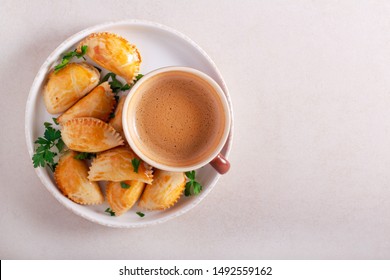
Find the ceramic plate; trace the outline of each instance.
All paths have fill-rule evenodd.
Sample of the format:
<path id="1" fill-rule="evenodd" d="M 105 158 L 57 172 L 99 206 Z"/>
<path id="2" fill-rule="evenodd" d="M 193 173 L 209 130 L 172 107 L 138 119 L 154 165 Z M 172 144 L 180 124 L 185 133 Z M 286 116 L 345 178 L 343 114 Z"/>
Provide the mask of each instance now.
<path id="1" fill-rule="evenodd" d="M 170 28 L 156 23 L 134 20 L 108 23 L 88 28 L 72 36 L 63 42 L 46 60 L 41 67 L 34 81 L 29 94 L 26 108 L 25 125 L 26 139 L 29 153 L 31 158 L 34 152 L 34 141 L 43 134 L 44 130 L 43 122 L 47 121 L 52 122 L 52 116 L 46 110 L 42 96 L 42 91 L 47 73 L 60 61 L 63 54 L 75 48 L 79 41 L 91 33 L 106 31 L 119 34 L 137 46 L 142 56 L 141 73 L 145 74 L 155 69 L 166 66 L 188 66 L 204 72 L 210 76 L 219 84 L 226 94 L 232 114 L 231 103 L 227 88 L 221 75 L 213 62 L 201 48 L 186 36 Z M 197 171 L 197 179 L 204 187 L 200 195 L 189 197 L 182 197 L 176 205 L 166 211 L 144 211 L 146 217 L 140 218 L 135 212 L 142 211 L 135 206 L 128 212 L 118 217 L 112 217 L 103 211 L 109 206 L 106 202 L 102 205 L 94 206 L 84 206 L 76 204 L 61 194 L 55 184 L 51 171 L 47 168 L 35 168 L 36 173 L 49 192 L 62 204 L 74 213 L 93 222 L 112 227 L 129 228 L 146 226 L 161 223 L 178 216 L 193 208 L 204 198 L 208 195 L 217 182 L 220 175 L 208 164 Z M 230 135 L 222 151 L 223 155 L 228 156 L 232 141 L 232 126 Z"/>

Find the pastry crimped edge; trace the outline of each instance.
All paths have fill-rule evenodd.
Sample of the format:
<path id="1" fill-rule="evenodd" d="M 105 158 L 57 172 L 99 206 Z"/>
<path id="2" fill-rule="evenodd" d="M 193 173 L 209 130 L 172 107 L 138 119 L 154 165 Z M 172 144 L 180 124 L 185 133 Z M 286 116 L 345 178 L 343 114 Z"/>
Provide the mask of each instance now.
<path id="1" fill-rule="evenodd" d="M 116 147 L 124 145 L 124 141 L 122 137 L 112 126 L 101 120 L 96 118 L 90 117 L 82 117 L 80 118 L 75 118 L 68 121 L 63 124 L 63 129 L 68 126 L 72 125 L 74 123 L 80 124 L 84 124 L 90 126 L 95 126 L 103 128 L 105 130 L 107 129 L 109 133 L 113 136 L 114 136 L 115 142 L 116 140 L 118 144 L 106 150 L 109 150 Z"/>
<path id="2" fill-rule="evenodd" d="M 100 190 L 103 199 L 101 201 L 88 203 L 86 202 L 77 200 L 69 196 L 69 194 L 66 194 L 64 190 L 65 190 L 65 188 L 61 183 L 58 177 L 58 175 L 61 171 L 61 161 L 65 160 L 62 156 L 59 160 L 59 161 L 54 173 L 53 174 L 54 179 L 58 188 L 62 194 L 70 200 L 78 204 L 83 205 L 101 205 L 104 201 L 104 195 L 99 186 L 99 192 Z M 69 150 L 65 152 L 68 153 L 74 153 L 78 154 L 78 152 L 71 150 Z M 82 160 L 85 165 L 86 163 L 84 162 L 86 161 Z M 89 181 L 87 177 L 87 181 Z M 87 167 L 88 170 L 88 166 L 86 165 Z"/>
<path id="3" fill-rule="evenodd" d="M 96 32 L 91 34 L 86 37 L 81 41 L 80 42 L 77 47 L 77 51 L 80 52 L 81 50 L 81 46 L 85 45 L 83 44 L 89 45 L 85 43 L 87 42 L 86 41 L 92 38 L 104 36 L 110 37 L 114 37 L 118 39 L 126 42 L 130 47 L 133 53 L 136 53 L 138 57 L 138 60 L 135 66 L 135 70 L 133 76 L 131 80 L 131 83 L 125 79 L 127 83 L 132 84 L 136 81 L 136 76 L 139 74 L 140 70 L 140 65 L 142 62 L 142 57 L 136 45 L 132 44 L 126 39 L 118 34 L 105 31 L 103 32 Z M 123 78 L 125 78 L 118 74 L 116 74 Z"/>

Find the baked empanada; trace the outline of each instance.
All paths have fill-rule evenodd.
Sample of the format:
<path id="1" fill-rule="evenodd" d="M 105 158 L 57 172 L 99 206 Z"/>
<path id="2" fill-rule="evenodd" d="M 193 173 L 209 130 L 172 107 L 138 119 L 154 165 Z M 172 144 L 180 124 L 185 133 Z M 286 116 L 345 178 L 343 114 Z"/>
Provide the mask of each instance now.
<path id="1" fill-rule="evenodd" d="M 43 92 L 44 101 L 47 111 L 51 114 L 56 114 L 64 112 L 94 88 L 99 82 L 100 74 L 96 68 L 86 63 L 70 63 L 58 72 L 53 71 L 49 74 L 48 79 Z"/>
<path id="2" fill-rule="evenodd" d="M 123 131 L 122 118 L 122 113 L 124 104 L 126 97 L 127 96 L 121 96 L 119 99 L 114 115 L 114 117 L 110 119 L 109 124 L 114 127 L 114 128 L 117 132 L 121 134 L 121 135 L 125 140 L 125 136 Z"/>
<path id="3" fill-rule="evenodd" d="M 54 176 L 57 186 L 64 195 L 73 201 L 80 204 L 91 205 L 103 203 L 104 199 L 103 195 L 97 183 L 89 181 L 87 177 L 88 175 L 88 166 L 83 160 L 79 160 L 74 158 L 78 153 L 69 150 L 62 155 L 55 170 Z"/>
<path id="4" fill-rule="evenodd" d="M 106 189 L 106 197 L 111 209 L 115 212 L 116 216 L 121 215 L 126 212 L 134 205 L 141 195 L 145 187 L 145 183 L 138 181 L 132 180 L 134 181 L 112 182 L 108 182 Z M 121 183 L 131 186 L 128 188 L 122 188 Z"/>
<path id="5" fill-rule="evenodd" d="M 81 152 L 89 152 L 91 153 L 104 151 L 124 144 L 122 137 L 117 133 L 113 127 L 98 119 L 86 117 L 87 118 L 75 118 L 64 123 L 61 130 L 62 139 L 69 149 Z"/>
<path id="6" fill-rule="evenodd" d="M 115 34 L 106 32 L 100 33 L 93 33 L 80 42 L 77 49 L 81 51 L 81 47 L 85 45 L 88 46 L 87 50 L 87 54 L 91 59 L 104 68 L 122 77 L 130 84 L 132 84 L 139 71 L 141 60 L 140 54 L 135 45 L 130 44 L 127 40 Z"/>
<path id="7" fill-rule="evenodd" d="M 118 147 L 98 154 L 96 158 L 92 162 L 89 172 L 88 179 L 92 181 L 111 181 L 118 182 L 132 180 L 137 180 L 149 184 L 153 181 L 152 167 L 140 160 L 130 148 L 126 147 Z M 133 161 L 139 162 L 137 173 L 133 165 Z"/>
<path id="8" fill-rule="evenodd" d="M 110 115 L 114 108 L 116 101 L 113 93 L 108 82 L 104 82 L 95 88 L 87 95 L 80 100 L 59 117 L 58 116 L 57 120 L 60 124 L 64 123 L 69 120 L 76 118 L 83 117 L 92 117 L 97 118 L 106 122 L 108 121 Z"/>
<path id="9" fill-rule="evenodd" d="M 185 188 L 186 180 L 184 173 L 180 172 L 172 172 L 159 170 L 155 170 L 154 174 L 153 183 L 146 186 L 144 191 L 139 202 L 138 206 L 147 210 L 163 210 L 169 208 L 175 204 L 178 200 L 182 194 Z"/>

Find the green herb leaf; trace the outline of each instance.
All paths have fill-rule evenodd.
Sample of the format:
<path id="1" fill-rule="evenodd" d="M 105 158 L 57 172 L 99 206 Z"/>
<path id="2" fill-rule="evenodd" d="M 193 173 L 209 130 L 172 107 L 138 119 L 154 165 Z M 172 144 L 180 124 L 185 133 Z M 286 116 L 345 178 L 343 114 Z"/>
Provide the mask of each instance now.
<path id="1" fill-rule="evenodd" d="M 124 182 L 120 182 L 121 187 L 125 189 L 129 189 L 130 187 L 130 185 Z"/>
<path id="2" fill-rule="evenodd" d="M 52 127 L 52 124 L 48 122 L 44 122 L 45 129 L 44 136 L 37 139 L 34 143 L 38 145 L 35 150 L 32 160 L 34 168 L 40 167 L 44 167 L 47 165 L 53 172 L 57 164 L 54 161 L 54 159 L 58 154 L 51 149 L 55 146 L 60 154 L 61 153 L 65 145 L 62 140 L 60 131 Z"/>
<path id="3" fill-rule="evenodd" d="M 135 213 L 141 217 L 141 218 L 145 216 L 145 214 L 141 212 L 137 212 Z"/>
<path id="4" fill-rule="evenodd" d="M 187 179 L 194 180 L 195 180 L 195 171 L 188 171 L 190 172 L 185 172 L 185 175 L 189 178 Z"/>
<path id="5" fill-rule="evenodd" d="M 43 153 L 43 156 L 46 162 L 51 163 L 53 164 L 54 162 L 54 158 L 57 154 L 49 150 L 45 150 Z"/>
<path id="6" fill-rule="evenodd" d="M 85 61 L 84 55 L 86 54 L 88 46 L 87 45 L 83 45 L 81 48 L 81 53 L 76 51 L 78 50 L 76 49 L 65 54 L 64 55 L 60 64 L 59 64 L 54 67 L 54 71 L 55 73 L 66 66 L 73 57 L 79 58 L 83 58 Z"/>
<path id="7" fill-rule="evenodd" d="M 184 191 L 185 196 L 197 195 L 201 192 L 203 188 L 201 184 L 195 180 L 195 171 L 188 171 L 190 172 L 185 172 L 186 175 L 189 180 L 186 184 L 185 187 L 185 193 Z"/>
<path id="8" fill-rule="evenodd" d="M 58 120 L 57 122 L 57 118 L 52 118 L 53 122 L 57 125 L 59 125 Z"/>
<path id="9" fill-rule="evenodd" d="M 46 129 L 44 133 L 44 136 L 47 140 L 52 142 L 60 138 L 61 137 L 61 133 L 60 131 L 55 129 L 50 126 L 46 126 Z"/>
<path id="10" fill-rule="evenodd" d="M 37 137 L 39 138 L 33 143 L 38 144 L 42 144 L 44 145 L 49 144 L 51 143 L 47 140 L 41 137 Z"/>
<path id="11" fill-rule="evenodd" d="M 43 157 L 43 153 L 38 153 L 34 154 L 32 158 L 34 167 L 35 168 L 40 167 L 38 166 L 44 167 L 45 165 L 45 161 Z"/>
<path id="12" fill-rule="evenodd" d="M 63 142 L 62 138 L 59 138 L 57 143 L 55 145 L 60 153 L 62 152 L 64 147 L 65 147 L 65 143 Z"/>
<path id="13" fill-rule="evenodd" d="M 116 75 L 114 73 L 110 72 L 106 74 L 101 81 L 101 83 L 108 81 L 111 76 L 114 75 L 115 78 Z"/>
<path id="14" fill-rule="evenodd" d="M 88 47 L 87 45 L 83 45 L 82 47 L 81 45 L 81 53 L 76 53 L 76 57 L 79 58 L 83 57 L 85 59 L 83 56 L 86 55 L 86 54 Z"/>
<path id="15" fill-rule="evenodd" d="M 135 158 L 131 160 L 133 167 L 135 173 L 138 173 L 138 169 L 141 161 L 139 159 Z"/>
<path id="16" fill-rule="evenodd" d="M 75 156 L 74 157 L 75 159 L 82 160 L 87 159 L 89 160 L 95 157 L 96 157 L 96 153 L 81 152 L 79 153 Z"/>
<path id="17" fill-rule="evenodd" d="M 191 194 L 192 181 L 190 181 L 186 183 L 185 188 L 185 196 L 190 196 Z"/>
<path id="18" fill-rule="evenodd" d="M 113 92 L 116 94 L 120 91 L 123 86 L 123 83 L 118 80 L 115 73 L 109 72 L 103 77 L 102 82 L 106 82 L 107 81 L 111 78 L 111 81 L 109 81 L 109 84 Z"/>
<path id="19" fill-rule="evenodd" d="M 136 77 L 135 81 L 133 85 L 145 75 L 141 74 L 138 74 Z"/>
<path id="20" fill-rule="evenodd" d="M 202 185 L 198 182 L 194 181 L 193 186 L 193 192 L 196 196 L 197 195 L 202 191 Z"/>
<path id="21" fill-rule="evenodd" d="M 124 85 L 118 80 L 117 81 L 116 76 L 115 74 L 111 76 L 112 81 L 108 83 L 110 84 L 110 86 L 113 91 L 113 92 L 118 93 Z"/>
<path id="22" fill-rule="evenodd" d="M 120 90 L 123 91 L 129 90 L 131 88 L 129 84 L 124 84 L 126 85 L 122 86 Z"/>
<path id="23" fill-rule="evenodd" d="M 113 212 L 111 208 L 108 208 L 104 211 L 107 213 L 111 216 L 115 216 L 115 212 L 114 211 Z"/>
<path id="24" fill-rule="evenodd" d="M 40 153 L 45 151 L 51 147 L 47 145 L 41 145 L 43 146 L 38 146 L 36 150 L 37 153 Z"/>

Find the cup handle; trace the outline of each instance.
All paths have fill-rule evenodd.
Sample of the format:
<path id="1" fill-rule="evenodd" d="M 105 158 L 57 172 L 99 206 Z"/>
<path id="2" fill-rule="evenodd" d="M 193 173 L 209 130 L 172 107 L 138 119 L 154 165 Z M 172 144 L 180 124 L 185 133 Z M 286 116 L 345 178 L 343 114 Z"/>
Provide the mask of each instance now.
<path id="1" fill-rule="evenodd" d="M 229 171 L 230 167 L 230 163 L 220 152 L 210 163 L 211 165 L 218 173 L 223 174 L 227 173 Z"/>

